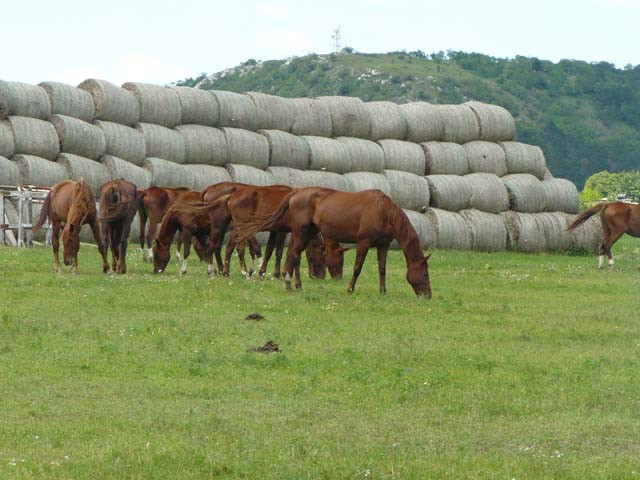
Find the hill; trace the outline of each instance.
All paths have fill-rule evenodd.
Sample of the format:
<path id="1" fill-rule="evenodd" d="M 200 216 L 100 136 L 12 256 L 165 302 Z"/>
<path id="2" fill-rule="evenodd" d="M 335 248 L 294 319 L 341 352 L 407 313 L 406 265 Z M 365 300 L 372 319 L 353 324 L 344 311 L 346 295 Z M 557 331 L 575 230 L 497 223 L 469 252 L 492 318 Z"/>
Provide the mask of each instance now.
<path id="1" fill-rule="evenodd" d="M 355 53 L 348 47 L 340 53 L 321 55 L 314 54 L 282 60 L 258 61 L 251 59 L 236 67 L 212 74 L 182 80 L 176 84 L 234 91 L 258 91 L 288 97 L 331 95 L 357 96 L 366 101 L 389 100 L 397 102 L 424 101 L 435 103 L 458 103 L 475 100 L 502 105 L 515 116 L 517 127 L 517 140 L 542 146 L 553 175 L 573 180 L 580 188 L 591 174 L 603 170 L 613 172 L 638 169 L 640 164 L 640 66 L 618 69 L 612 64 L 604 62 L 594 63 L 565 59 L 557 63 L 519 56 L 513 59 L 496 58 L 481 54 L 448 51 L 428 55 L 421 51 L 378 54 Z"/>

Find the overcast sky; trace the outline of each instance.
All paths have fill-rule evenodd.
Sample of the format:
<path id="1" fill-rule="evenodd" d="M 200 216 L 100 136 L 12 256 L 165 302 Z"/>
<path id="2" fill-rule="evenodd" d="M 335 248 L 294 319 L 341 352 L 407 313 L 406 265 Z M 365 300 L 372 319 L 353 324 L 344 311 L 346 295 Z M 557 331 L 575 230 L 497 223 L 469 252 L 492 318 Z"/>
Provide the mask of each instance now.
<path id="1" fill-rule="evenodd" d="M 422 50 L 427 53 L 450 49 L 510 58 L 521 55 L 554 61 L 569 59 L 610 62 L 619 67 L 640 64 L 640 0 L 474 0 L 404 1 L 400 0 L 338 1 L 224 1 L 185 0 L 168 2 L 158 1 L 112 0 L 105 2 L 66 0 L 48 1 L 21 0 L 1 3 L 3 46 L 0 55 L 0 79 L 33 83 L 59 81 L 75 85 L 88 78 L 102 78 L 119 85 L 129 80 L 163 84 L 232 67 L 250 58 L 261 60 L 279 59 L 311 53 L 328 53 L 333 50 L 331 38 L 334 27 L 341 26 L 342 45 L 367 53 L 400 50 Z"/>

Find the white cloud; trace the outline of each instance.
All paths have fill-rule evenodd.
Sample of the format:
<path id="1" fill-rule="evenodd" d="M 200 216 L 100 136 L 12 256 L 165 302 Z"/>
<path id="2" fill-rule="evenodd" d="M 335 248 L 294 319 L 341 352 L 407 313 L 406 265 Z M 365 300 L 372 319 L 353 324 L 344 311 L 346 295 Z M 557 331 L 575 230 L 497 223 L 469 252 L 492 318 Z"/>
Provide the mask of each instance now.
<path id="1" fill-rule="evenodd" d="M 268 16 L 272 18 L 283 19 L 289 16 L 289 10 L 287 5 L 274 3 L 267 3 L 261 5 L 258 9 L 258 13 L 264 15 Z"/>

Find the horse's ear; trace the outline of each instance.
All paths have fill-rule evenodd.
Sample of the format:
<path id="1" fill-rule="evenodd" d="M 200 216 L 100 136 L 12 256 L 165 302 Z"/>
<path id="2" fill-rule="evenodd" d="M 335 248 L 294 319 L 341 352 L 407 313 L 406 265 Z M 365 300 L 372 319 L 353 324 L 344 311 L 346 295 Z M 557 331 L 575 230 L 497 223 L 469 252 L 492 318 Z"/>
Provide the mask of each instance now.
<path id="1" fill-rule="evenodd" d="M 425 262 L 427 262 L 431 256 L 431 254 L 428 254 L 424 259 Z"/>

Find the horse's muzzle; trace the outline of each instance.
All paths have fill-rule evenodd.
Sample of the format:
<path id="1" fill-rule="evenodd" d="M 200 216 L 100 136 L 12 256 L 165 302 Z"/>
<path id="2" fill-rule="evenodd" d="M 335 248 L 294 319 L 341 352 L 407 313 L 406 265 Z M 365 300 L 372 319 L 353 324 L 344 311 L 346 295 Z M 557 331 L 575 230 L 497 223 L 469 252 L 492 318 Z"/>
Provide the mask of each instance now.
<path id="1" fill-rule="evenodd" d="M 71 266 L 73 264 L 73 260 L 72 259 L 68 259 L 66 257 L 63 261 L 64 265 L 69 266 Z"/>

